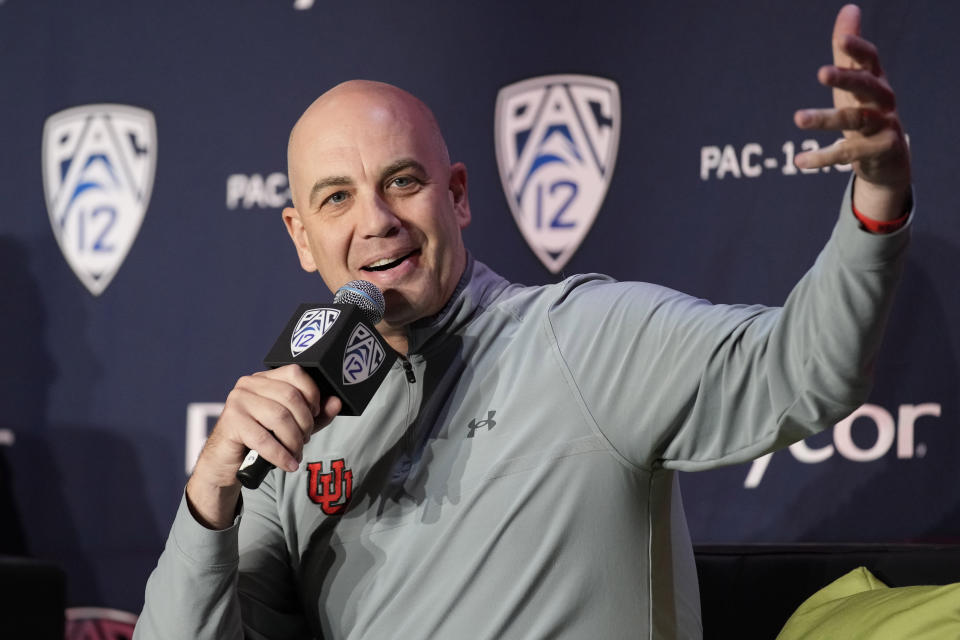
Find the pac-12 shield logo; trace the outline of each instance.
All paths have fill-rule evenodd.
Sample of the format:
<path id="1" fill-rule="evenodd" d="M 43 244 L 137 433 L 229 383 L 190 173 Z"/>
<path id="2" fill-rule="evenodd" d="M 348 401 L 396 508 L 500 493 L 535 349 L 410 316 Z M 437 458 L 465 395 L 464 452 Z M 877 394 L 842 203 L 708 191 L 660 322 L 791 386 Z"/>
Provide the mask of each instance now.
<path id="1" fill-rule="evenodd" d="M 291 334 L 290 343 L 291 355 L 295 357 L 312 346 L 325 335 L 338 319 L 341 311 L 331 308 L 315 308 L 304 311 Z"/>
<path id="2" fill-rule="evenodd" d="M 363 325 L 358 323 L 349 337 L 345 349 L 343 363 L 343 382 L 348 385 L 362 382 L 370 377 L 379 367 L 385 359 L 385 350 L 377 337 Z"/>
<path id="3" fill-rule="evenodd" d="M 592 226 L 609 186 L 616 158 L 621 123 L 619 89 L 613 81 L 597 77 L 576 75 L 555 75 L 528 79 L 502 88 L 498 94 L 495 117 L 495 147 L 501 179 L 511 211 L 527 243 L 545 266 L 553 273 L 559 272 L 573 255 Z"/>
<path id="4" fill-rule="evenodd" d="M 151 196 L 157 157 L 157 141 L 155 120 L 151 112 L 141 108 L 112 104 L 97 104 L 72 108 L 52 115 L 45 121 L 42 143 L 42 171 L 46 203 L 54 234 L 68 263 L 76 275 L 93 295 L 100 295 L 113 279 L 133 244 L 142 222 Z"/>

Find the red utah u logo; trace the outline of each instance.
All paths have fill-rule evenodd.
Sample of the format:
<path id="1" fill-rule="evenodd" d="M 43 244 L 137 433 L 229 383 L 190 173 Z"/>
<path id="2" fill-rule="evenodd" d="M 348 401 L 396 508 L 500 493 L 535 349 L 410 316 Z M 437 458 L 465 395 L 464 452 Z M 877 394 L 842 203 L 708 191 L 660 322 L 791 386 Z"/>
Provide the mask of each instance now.
<path id="1" fill-rule="evenodd" d="M 308 486 L 308 495 L 313 502 L 320 505 L 323 512 L 327 515 L 339 515 L 343 513 L 351 496 L 352 484 L 352 470 L 344 469 L 345 463 L 343 459 L 331 460 L 331 472 L 323 473 L 323 462 L 313 462 L 308 464 L 309 475 Z"/>

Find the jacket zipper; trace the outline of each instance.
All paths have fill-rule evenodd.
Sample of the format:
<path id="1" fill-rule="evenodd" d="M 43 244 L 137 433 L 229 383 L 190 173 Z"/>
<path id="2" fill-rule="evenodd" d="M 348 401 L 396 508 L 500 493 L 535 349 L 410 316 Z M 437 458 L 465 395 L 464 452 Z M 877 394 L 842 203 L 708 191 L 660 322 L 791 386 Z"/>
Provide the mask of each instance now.
<path id="1" fill-rule="evenodd" d="M 401 360 L 405 373 L 407 381 L 410 383 L 416 383 L 416 378 L 411 364 L 407 358 L 403 356 L 399 356 Z"/>

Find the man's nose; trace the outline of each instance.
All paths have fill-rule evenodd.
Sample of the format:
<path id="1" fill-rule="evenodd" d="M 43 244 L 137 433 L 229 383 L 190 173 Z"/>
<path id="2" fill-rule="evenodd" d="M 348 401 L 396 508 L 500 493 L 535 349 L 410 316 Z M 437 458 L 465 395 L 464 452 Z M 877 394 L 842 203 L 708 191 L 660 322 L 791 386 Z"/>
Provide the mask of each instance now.
<path id="1" fill-rule="evenodd" d="M 362 205 L 359 219 L 357 223 L 360 234 L 365 237 L 387 237 L 396 233 L 400 226 L 400 221 L 386 200 L 379 194 L 374 194 Z"/>

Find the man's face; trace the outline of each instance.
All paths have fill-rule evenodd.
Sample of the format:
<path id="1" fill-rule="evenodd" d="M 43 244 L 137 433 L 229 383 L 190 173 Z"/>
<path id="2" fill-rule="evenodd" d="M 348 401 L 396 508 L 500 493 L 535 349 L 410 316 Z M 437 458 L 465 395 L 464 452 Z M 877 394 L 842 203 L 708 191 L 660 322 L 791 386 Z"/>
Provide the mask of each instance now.
<path id="1" fill-rule="evenodd" d="M 383 290 L 386 300 L 386 327 L 395 329 L 438 312 L 453 293 L 466 262 L 461 231 L 471 220 L 466 191 L 466 171 L 462 164 L 451 166 L 433 120 L 406 94 L 383 91 L 344 91 L 325 102 L 317 101 L 299 122 L 291 139 L 290 158 L 291 187 L 297 209 L 284 210 L 284 218 L 305 270 L 317 270 L 332 292 L 352 279 L 368 280 Z"/>

